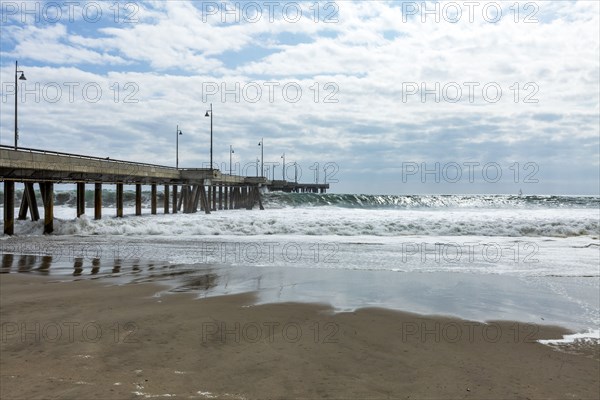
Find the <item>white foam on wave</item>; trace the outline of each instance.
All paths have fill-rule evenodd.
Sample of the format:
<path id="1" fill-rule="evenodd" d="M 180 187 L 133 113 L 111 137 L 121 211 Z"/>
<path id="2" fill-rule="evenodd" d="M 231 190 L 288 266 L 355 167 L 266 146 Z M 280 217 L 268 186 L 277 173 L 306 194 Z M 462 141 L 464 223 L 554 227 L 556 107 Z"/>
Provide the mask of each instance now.
<path id="1" fill-rule="evenodd" d="M 86 209 L 87 215 L 75 219 L 75 210 L 67 206 L 57 206 L 55 210 L 55 235 L 120 235 L 211 236 L 218 235 L 249 236 L 260 235 L 355 236 L 400 236 L 415 235 L 438 236 L 494 236 L 517 237 L 547 237 L 600 236 L 600 226 L 594 209 L 548 209 L 526 210 L 491 209 L 399 210 L 364 209 L 352 209 L 332 207 L 275 209 L 263 211 L 230 210 L 215 212 L 209 215 L 203 213 L 187 214 L 149 215 L 147 209 L 142 217 L 134 217 L 134 208 L 126 208 L 126 218 L 115 218 L 114 209 L 104 208 L 102 220 L 93 220 L 93 209 Z M 20 235 L 42 235 L 42 220 L 36 222 L 26 221 L 16 221 L 16 233 Z"/>
<path id="2" fill-rule="evenodd" d="M 564 335 L 562 339 L 537 340 L 539 343 L 547 345 L 556 345 L 556 346 L 573 344 L 575 343 L 579 343 L 600 344 L 600 328 L 595 330 L 589 330 L 586 332 Z"/>

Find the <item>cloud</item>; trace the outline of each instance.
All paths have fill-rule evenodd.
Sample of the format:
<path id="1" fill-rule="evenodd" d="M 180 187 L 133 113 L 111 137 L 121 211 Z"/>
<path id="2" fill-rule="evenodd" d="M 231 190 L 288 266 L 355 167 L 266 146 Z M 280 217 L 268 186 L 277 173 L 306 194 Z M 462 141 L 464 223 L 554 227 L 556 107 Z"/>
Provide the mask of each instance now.
<path id="1" fill-rule="evenodd" d="M 174 164 L 174 128 L 178 123 L 184 131 L 180 157 L 183 167 L 207 161 L 209 129 L 204 112 L 212 101 L 214 108 L 215 158 L 226 161 L 230 144 L 235 146 L 237 160 L 253 161 L 259 153 L 256 142 L 265 136 L 267 156 L 276 161 L 282 153 L 306 165 L 333 161 L 347 169 L 339 174 L 351 180 L 367 171 L 377 171 L 377 179 L 368 185 L 384 193 L 402 161 L 469 160 L 537 163 L 551 190 L 559 190 L 549 171 L 581 165 L 582 175 L 576 185 L 571 175 L 561 183 L 563 192 L 597 179 L 599 151 L 600 68 L 599 5 L 593 2 L 541 2 L 531 9 L 521 8 L 517 18 L 506 3 L 501 21 L 491 24 L 476 12 L 474 22 L 422 21 L 419 14 L 403 19 L 403 2 L 336 2 L 338 23 L 325 23 L 322 19 L 334 9 L 319 9 L 319 21 L 315 21 L 311 3 L 299 3 L 305 13 L 300 21 L 290 24 L 277 9 L 274 20 L 220 22 L 222 15 L 207 15 L 200 2 L 139 2 L 135 23 L 115 22 L 108 9 L 104 19 L 93 25 L 80 18 L 73 22 L 44 23 L 22 22 L 13 15 L 1 28 L 2 82 L 1 144 L 12 142 L 12 110 L 13 58 L 18 58 L 27 75 L 25 100 L 19 108 L 22 145 L 166 164 Z M 339 187 L 357 190 L 366 182 L 358 178 Z M 538 23 L 527 23 L 522 20 L 534 10 Z M 63 91 L 59 101 L 50 101 L 58 86 Z M 100 86 L 102 95 L 96 102 L 89 99 Z M 299 86 L 302 94 L 297 102 L 290 101 Z M 218 89 L 214 95 L 208 95 L 207 89 Z M 74 82 L 72 102 L 68 94 Z"/>

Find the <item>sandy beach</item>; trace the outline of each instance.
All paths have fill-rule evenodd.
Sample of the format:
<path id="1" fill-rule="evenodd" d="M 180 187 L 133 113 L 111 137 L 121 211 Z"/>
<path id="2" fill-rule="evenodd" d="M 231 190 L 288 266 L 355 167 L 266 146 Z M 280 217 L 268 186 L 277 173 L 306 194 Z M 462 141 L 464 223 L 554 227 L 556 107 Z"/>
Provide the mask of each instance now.
<path id="1" fill-rule="evenodd" d="M 425 316 L 374 308 L 336 314 L 328 305 L 291 303 L 253 305 L 254 293 L 198 299 L 191 292 L 155 296 L 161 287 L 154 283 L 115 286 L 103 281 L 60 282 L 54 278 L 25 274 L 1 274 L 0 279 L 2 336 L 0 345 L 1 399 L 126 399 L 147 398 L 300 399 L 471 398 L 476 399 L 599 398 L 599 363 L 597 349 L 570 349 L 566 352 L 536 343 L 536 339 L 560 338 L 566 331 L 560 328 L 503 321 L 484 324 L 445 317 Z"/>

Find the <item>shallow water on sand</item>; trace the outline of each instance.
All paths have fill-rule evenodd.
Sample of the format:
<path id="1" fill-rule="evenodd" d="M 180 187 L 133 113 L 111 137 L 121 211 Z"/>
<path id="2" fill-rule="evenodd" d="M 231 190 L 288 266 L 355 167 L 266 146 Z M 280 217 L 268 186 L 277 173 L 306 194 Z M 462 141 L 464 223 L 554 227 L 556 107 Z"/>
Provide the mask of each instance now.
<path id="1" fill-rule="evenodd" d="M 154 281 L 164 286 L 156 295 L 161 296 L 174 292 L 194 292 L 200 297 L 206 297 L 257 291 L 257 303 L 290 302 L 330 303 L 336 310 L 344 311 L 367 307 L 381 307 L 425 314 L 447 315 L 475 321 L 511 320 L 534 324 L 547 324 L 563 326 L 578 332 L 583 332 L 598 326 L 597 316 L 600 305 L 599 279 L 595 277 L 569 276 L 522 276 L 434 271 L 429 272 L 349 269 L 318 269 L 299 266 L 271 266 L 231 265 L 207 263 L 183 264 L 137 259 L 123 259 L 50 256 L 4 253 L 1 258 L 0 271 L 4 273 L 26 273 L 46 275 L 57 280 L 99 279 L 103 282 L 114 284 L 131 284 Z"/>

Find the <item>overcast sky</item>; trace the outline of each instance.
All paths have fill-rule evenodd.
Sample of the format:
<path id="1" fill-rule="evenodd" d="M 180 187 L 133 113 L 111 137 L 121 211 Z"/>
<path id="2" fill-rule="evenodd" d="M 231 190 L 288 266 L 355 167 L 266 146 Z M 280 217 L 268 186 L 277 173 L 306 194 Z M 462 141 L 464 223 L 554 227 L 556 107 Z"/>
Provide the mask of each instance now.
<path id="1" fill-rule="evenodd" d="M 32 2 L 1 1 L 1 145 L 14 144 L 14 79 L 16 59 L 28 79 L 19 85 L 19 146 L 170 165 L 175 165 L 175 130 L 180 125 L 180 167 L 205 167 L 209 160 L 210 119 L 204 116 L 211 102 L 214 110 L 214 162 L 228 173 L 230 144 L 237 171 L 254 176 L 261 153 L 258 143 L 264 136 L 264 161 L 280 163 L 275 169 L 276 178 L 281 178 L 281 155 L 285 153 L 288 179 L 293 180 L 296 161 L 303 181 L 314 181 L 317 164 L 320 182 L 327 178 L 334 192 L 397 194 L 424 193 L 516 193 L 520 189 L 526 194 L 599 194 L 600 142 L 600 10 L 598 1 L 426 2 L 183 2 L 110 1 Z"/>

